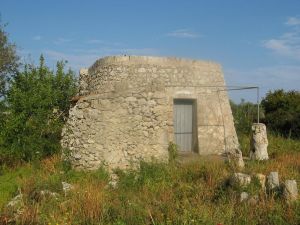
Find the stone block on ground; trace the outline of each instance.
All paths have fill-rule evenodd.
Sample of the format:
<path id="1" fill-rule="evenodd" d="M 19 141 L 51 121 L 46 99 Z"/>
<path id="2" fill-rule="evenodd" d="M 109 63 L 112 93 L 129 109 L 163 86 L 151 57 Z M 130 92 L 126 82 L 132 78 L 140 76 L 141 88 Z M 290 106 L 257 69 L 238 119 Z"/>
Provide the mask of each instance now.
<path id="1" fill-rule="evenodd" d="M 265 190 L 266 188 L 266 176 L 263 174 L 258 173 L 256 174 L 255 175 L 255 176 L 258 180 L 262 189 Z"/>
<path id="2" fill-rule="evenodd" d="M 270 172 L 270 173 L 267 178 L 267 188 L 269 191 L 273 191 L 278 189 L 279 187 L 279 177 L 278 172 Z"/>
<path id="3" fill-rule="evenodd" d="M 251 182 L 251 176 L 247 174 L 241 173 L 234 173 L 232 179 L 233 182 L 235 182 L 241 186 L 246 186 L 250 184 Z"/>
<path id="4" fill-rule="evenodd" d="M 66 182 L 62 182 L 62 187 L 65 194 L 65 195 L 70 191 L 74 189 L 74 186 Z"/>
<path id="5" fill-rule="evenodd" d="M 44 199 L 46 198 L 50 198 L 49 197 L 57 199 L 59 196 L 59 194 L 55 192 L 52 192 L 48 190 L 41 190 L 40 193 L 40 197 Z"/>
<path id="6" fill-rule="evenodd" d="M 21 194 L 19 194 L 16 196 L 11 200 L 9 202 L 7 205 L 7 207 L 13 207 L 11 208 L 18 207 L 22 204 L 23 199 L 23 195 Z"/>
<path id="7" fill-rule="evenodd" d="M 284 189 L 283 193 L 286 200 L 289 201 L 294 201 L 298 199 L 298 193 L 297 184 L 296 180 L 286 180 L 284 183 Z"/>
<path id="8" fill-rule="evenodd" d="M 245 165 L 243 159 L 242 153 L 240 149 L 236 148 L 237 149 L 227 150 L 226 154 L 229 161 L 230 162 L 232 163 L 233 162 L 236 166 L 240 168 L 244 168 Z"/>
<path id="9" fill-rule="evenodd" d="M 245 201 L 249 198 L 249 194 L 246 192 L 242 192 L 240 196 L 240 202 L 244 202 Z"/>

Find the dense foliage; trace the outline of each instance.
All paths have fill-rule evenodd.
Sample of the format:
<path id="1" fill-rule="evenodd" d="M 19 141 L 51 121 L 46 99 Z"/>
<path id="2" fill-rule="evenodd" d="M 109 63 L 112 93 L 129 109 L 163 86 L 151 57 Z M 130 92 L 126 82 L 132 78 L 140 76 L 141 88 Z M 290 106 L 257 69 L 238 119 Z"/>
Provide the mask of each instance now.
<path id="1" fill-rule="evenodd" d="M 0 24 L 0 101 L 2 100 L 1 99 L 4 95 L 7 88 L 7 83 L 10 77 L 16 74 L 18 68 L 19 62 L 18 64 L 19 58 L 16 53 L 16 47 L 14 44 L 9 42 L 8 38 L 8 34 L 4 31 L 5 25 Z"/>
<path id="2" fill-rule="evenodd" d="M 40 61 L 40 65 L 36 67 L 32 65 L 25 65 L 24 71 L 19 73 L 13 77 L 10 83 L 10 88 L 7 93 L 6 103 L 7 107 L 5 114 L 6 118 L 2 125 L 0 133 L 0 158 L 12 158 L 26 161 L 50 155 L 58 151 L 61 132 L 62 127 L 70 106 L 70 98 L 76 93 L 76 81 L 74 77 L 74 73 L 70 70 L 66 72 L 64 70 L 65 62 L 58 62 L 56 72 L 50 70 L 44 64 L 44 59 L 41 55 Z"/>
<path id="3" fill-rule="evenodd" d="M 268 128 L 286 137 L 296 138 L 300 138 L 300 91 L 293 91 L 275 90 L 274 92 L 270 91 L 262 101 L 262 105 L 265 111 L 265 123 L 267 124 Z"/>
<path id="4" fill-rule="evenodd" d="M 8 40 L 8 34 L 4 31 L 5 25 L 1 24 L 1 20 L 0 22 L 0 129 L 1 129 L 5 120 L 5 116 L 6 106 L 4 102 L 5 98 L 6 90 L 7 92 L 9 78 L 15 75 L 17 71 L 19 64 L 19 58 L 16 53 L 16 46 Z"/>

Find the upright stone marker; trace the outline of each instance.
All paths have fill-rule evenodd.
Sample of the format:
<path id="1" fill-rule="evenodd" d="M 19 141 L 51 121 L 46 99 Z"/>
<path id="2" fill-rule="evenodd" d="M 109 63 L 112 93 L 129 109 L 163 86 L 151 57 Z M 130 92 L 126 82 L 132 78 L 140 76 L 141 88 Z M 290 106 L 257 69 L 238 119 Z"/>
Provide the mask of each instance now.
<path id="1" fill-rule="evenodd" d="M 250 149 L 250 158 L 254 160 L 265 160 L 269 159 L 268 152 L 267 153 L 268 142 L 266 128 L 265 124 L 261 123 L 254 123 L 252 126 L 252 135 Z"/>
<path id="2" fill-rule="evenodd" d="M 286 180 L 284 184 L 284 196 L 287 201 L 293 201 L 297 200 L 298 196 L 298 193 L 297 184 L 296 180 Z"/>
<path id="3" fill-rule="evenodd" d="M 267 187 L 269 191 L 273 191 L 279 188 L 279 177 L 278 172 L 270 172 L 270 173 L 267 178 Z"/>
<path id="4" fill-rule="evenodd" d="M 262 189 L 265 190 L 266 188 L 266 183 L 265 185 L 266 181 L 266 176 L 263 174 L 257 173 L 255 176 L 258 180 L 260 184 Z"/>

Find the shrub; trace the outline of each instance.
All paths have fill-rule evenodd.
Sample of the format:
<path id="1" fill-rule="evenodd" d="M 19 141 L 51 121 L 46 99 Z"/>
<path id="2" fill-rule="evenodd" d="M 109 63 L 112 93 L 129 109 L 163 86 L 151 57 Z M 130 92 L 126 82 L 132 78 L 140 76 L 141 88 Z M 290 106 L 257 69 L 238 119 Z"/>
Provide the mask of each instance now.
<path id="1" fill-rule="evenodd" d="M 290 91 L 284 92 L 286 91 L 282 90 L 275 90 L 274 92 L 270 91 L 263 100 L 262 104 L 265 110 L 265 122 L 269 128 L 275 132 L 280 134 L 286 137 L 293 138 L 300 138 L 300 91 Z"/>
<path id="2" fill-rule="evenodd" d="M 6 24 L 3 25 L 1 22 L 1 17 L 0 19 L 0 114 L 1 112 L 1 105 L 2 97 L 6 95 L 7 88 L 8 86 L 7 82 L 9 81 L 10 77 L 16 74 L 19 64 L 19 57 L 16 52 L 16 48 L 15 44 L 11 43 L 8 38 L 9 38 L 9 35 L 5 32 L 4 28 L 6 27 Z M 0 119 L 1 121 L 1 116 Z M 1 128 L 1 123 L 0 126 Z"/>
<path id="3" fill-rule="evenodd" d="M 12 79 L 10 88 L 8 92 L 6 101 L 7 109 L 7 116 L 0 134 L 0 158 L 5 157 L 13 158 L 17 160 L 23 160 L 27 161 L 40 158 L 51 155 L 60 149 L 60 138 L 61 130 L 70 107 L 70 103 L 69 99 L 76 93 L 76 80 L 72 71 L 64 72 L 65 61 L 58 62 L 56 72 L 54 72 L 44 65 L 44 59 L 41 55 L 39 66 L 25 65 L 24 71 L 19 73 Z"/>
<path id="4" fill-rule="evenodd" d="M 169 162 L 174 162 L 177 157 L 178 157 L 178 147 L 175 143 L 171 142 L 170 141 L 168 148 L 169 158 Z"/>

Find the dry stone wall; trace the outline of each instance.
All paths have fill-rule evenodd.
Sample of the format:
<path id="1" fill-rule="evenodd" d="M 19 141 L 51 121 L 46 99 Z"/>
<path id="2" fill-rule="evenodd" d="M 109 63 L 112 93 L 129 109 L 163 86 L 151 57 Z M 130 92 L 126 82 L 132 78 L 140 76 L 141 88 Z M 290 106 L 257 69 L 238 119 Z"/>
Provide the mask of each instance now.
<path id="1" fill-rule="evenodd" d="M 137 165 L 140 160 L 148 161 L 153 160 L 168 161 L 168 143 L 174 140 L 173 113 L 173 105 L 174 99 L 194 99 L 196 103 L 196 118 L 195 147 L 194 151 L 200 154 L 216 154 L 223 153 L 227 150 L 237 148 L 238 144 L 227 94 L 224 90 L 225 83 L 220 65 L 210 62 L 172 58 L 131 56 L 106 57 L 98 60 L 87 70 L 80 70 L 80 99 L 70 111 L 68 122 L 63 131 L 62 146 L 70 150 L 68 156 L 75 168 L 95 169 L 102 165 L 106 165 L 109 169 L 120 168 L 126 168 Z"/>

